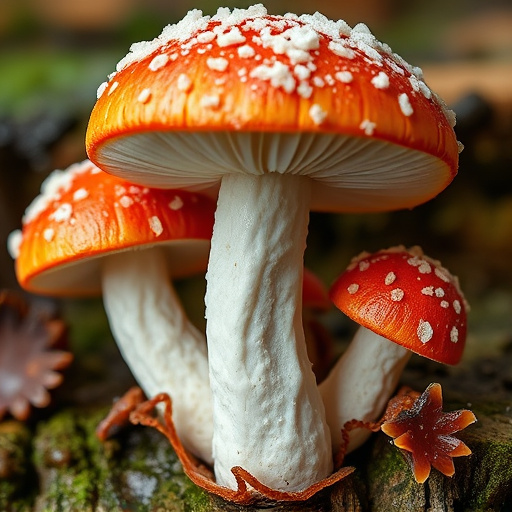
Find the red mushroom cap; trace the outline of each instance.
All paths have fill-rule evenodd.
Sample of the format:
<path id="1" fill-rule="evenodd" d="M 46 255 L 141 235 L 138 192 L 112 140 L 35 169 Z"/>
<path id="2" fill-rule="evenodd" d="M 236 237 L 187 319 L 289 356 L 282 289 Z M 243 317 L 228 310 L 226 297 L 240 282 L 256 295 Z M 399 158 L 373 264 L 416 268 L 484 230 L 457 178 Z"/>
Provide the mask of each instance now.
<path id="1" fill-rule="evenodd" d="M 88 157 L 106 171 L 145 185 L 172 188 L 207 187 L 218 184 L 223 175 L 244 170 L 251 173 L 286 172 L 310 176 L 314 183 L 313 208 L 328 211 L 374 211 L 413 207 L 434 197 L 449 184 L 457 172 L 459 147 L 453 130 L 454 116 L 424 82 L 420 68 L 411 66 L 374 37 L 363 23 L 351 28 L 345 22 L 329 20 L 321 15 L 269 15 L 261 4 L 246 9 L 221 9 L 211 18 L 194 9 L 176 25 L 168 25 L 157 39 L 132 45 L 131 51 L 118 65 L 116 70 L 98 90 L 98 99 L 90 118 L 86 138 Z M 304 141 L 290 138 L 303 133 Z M 325 138 L 313 144 L 319 134 Z"/>
<path id="2" fill-rule="evenodd" d="M 329 296 L 328 289 L 316 274 L 315 274 L 310 270 L 304 267 L 303 278 L 302 301 L 303 307 L 321 312 L 328 311 L 331 307 L 331 302 Z"/>
<path id="3" fill-rule="evenodd" d="M 22 234 L 16 257 L 16 273 L 21 286 L 31 292 L 56 295 L 89 295 L 101 293 L 101 258 L 120 251 L 159 245 L 166 250 L 172 277 L 183 277 L 206 268 L 209 246 L 213 225 L 215 203 L 203 195 L 179 190 L 159 190 L 138 186 L 105 173 L 87 160 L 62 171 L 55 171 L 42 186 L 42 192 L 27 209 L 23 221 Z"/>
<path id="4" fill-rule="evenodd" d="M 448 364 L 455 364 L 460 360 L 465 344 L 467 324 L 466 318 L 467 304 L 459 287 L 457 278 L 452 275 L 436 261 L 425 256 L 418 246 L 407 250 L 403 246 L 370 254 L 366 253 L 355 259 L 344 273 L 339 277 L 331 288 L 330 295 L 335 305 L 354 321 L 376 333 L 420 355 L 436 361 Z"/>

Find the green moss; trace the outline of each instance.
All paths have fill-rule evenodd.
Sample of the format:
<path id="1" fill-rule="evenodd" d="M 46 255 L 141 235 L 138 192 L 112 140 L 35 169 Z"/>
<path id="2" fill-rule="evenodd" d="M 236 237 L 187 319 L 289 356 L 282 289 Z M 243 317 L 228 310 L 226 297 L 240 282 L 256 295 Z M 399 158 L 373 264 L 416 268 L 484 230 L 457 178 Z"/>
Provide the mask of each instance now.
<path id="1" fill-rule="evenodd" d="M 31 432 L 23 423 L 15 421 L 7 421 L 0 424 L 0 510 L 8 512 L 31 510 L 33 501 L 35 497 L 35 476 L 30 461 L 30 446 Z"/>
<path id="2" fill-rule="evenodd" d="M 510 462 L 512 458 L 512 423 L 510 417 L 503 415 L 496 415 L 488 417 L 480 416 L 479 422 L 471 429 L 461 437 L 472 450 L 472 456 L 464 461 L 469 478 L 461 479 L 460 485 L 467 497 L 467 505 L 473 510 L 499 510 L 512 499 L 512 489 L 510 483 L 512 479 L 512 466 Z"/>
<path id="3" fill-rule="evenodd" d="M 40 477 L 42 500 L 40 504 L 41 510 L 55 512 L 93 512 L 96 492 L 95 485 L 99 474 L 90 463 L 88 457 L 88 451 L 83 432 L 79 425 L 75 411 L 71 410 L 65 410 L 55 415 L 48 421 L 39 425 L 37 431 L 34 446 L 34 461 Z"/>

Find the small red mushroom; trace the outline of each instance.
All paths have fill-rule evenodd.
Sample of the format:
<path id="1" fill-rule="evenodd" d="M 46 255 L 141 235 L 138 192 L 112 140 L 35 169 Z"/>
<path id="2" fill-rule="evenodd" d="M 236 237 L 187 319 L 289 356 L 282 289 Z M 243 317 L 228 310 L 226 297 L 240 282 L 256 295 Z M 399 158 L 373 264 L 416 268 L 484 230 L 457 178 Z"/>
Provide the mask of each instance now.
<path id="1" fill-rule="evenodd" d="M 462 355 L 466 336 L 466 319 L 467 305 L 456 279 L 437 261 L 425 256 L 419 246 L 407 249 L 403 245 L 371 254 L 365 253 L 355 258 L 347 269 L 336 281 L 331 289 L 331 297 L 336 306 L 352 319 L 361 325 L 349 347 L 337 363 L 327 378 L 320 386 L 333 439 L 334 449 L 338 449 L 342 443 L 342 428 L 346 422 L 355 419 L 365 422 L 373 422 L 380 416 L 397 384 L 402 371 L 413 352 L 433 360 L 447 364 L 456 364 Z M 370 433 L 364 429 L 350 431 L 349 451 L 363 443 Z"/>
<path id="2" fill-rule="evenodd" d="M 411 408 L 401 411 L 395 418 L 385 421 L 381 427 L 382 431 L 394 439 L 394 444 L 406 453 L 412 466 L 415 479 L 419 484 L 425 482 L 429 475 L 432 467 L 438 470 L 446 476 L 452 476 L 455 472 L 453 457 L 469 455 L 471 451 L 465 443 L 452 435 L 476 421 L 476 416 L 470 411 L 465 409 L 448 412 L 442 412 L 442 392 L 440 384 L 432 383 L 414 403 Z"/>
<path id="3" fill-rule="evenodd" d="M 310 270 L 304 267 L 302 296 L 303 314 L 303 324 L 308 356 L 312 366 L 317 382 L 321 382 L 327 375 L 332 365 L 334 357 L 334 342 L 331 336 L 327 330 L 318 319 L 318 315 L 326 312 L 332 307 L 327 288 L 321 280 Z"/>

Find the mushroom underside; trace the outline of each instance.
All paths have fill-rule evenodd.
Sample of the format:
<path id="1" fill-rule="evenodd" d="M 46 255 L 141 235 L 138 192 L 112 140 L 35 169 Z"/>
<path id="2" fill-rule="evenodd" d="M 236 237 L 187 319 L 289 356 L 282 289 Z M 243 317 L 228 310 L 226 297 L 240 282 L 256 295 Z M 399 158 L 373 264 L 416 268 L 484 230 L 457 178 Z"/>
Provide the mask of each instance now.
<path id="1" fill-rule="evenodd" d="M 424 152 L 382 140 L 331 133 L 291 133 L 204 131 L 192 132 L 170 131 L 136 133 L 107 141 L 98 149 L 97 158 L 104 169 L 135 183 L 162 188 L 204 189 L 217 186 L 223 175 L 243 173 L 255 175 L 274 173 L 308 176 L 312 179 L 312 209 L 324 211 L 370 212 L 409 208 L 429 200 L 443 190 L 453 177 L 447 164 L 440 159 Z"/>

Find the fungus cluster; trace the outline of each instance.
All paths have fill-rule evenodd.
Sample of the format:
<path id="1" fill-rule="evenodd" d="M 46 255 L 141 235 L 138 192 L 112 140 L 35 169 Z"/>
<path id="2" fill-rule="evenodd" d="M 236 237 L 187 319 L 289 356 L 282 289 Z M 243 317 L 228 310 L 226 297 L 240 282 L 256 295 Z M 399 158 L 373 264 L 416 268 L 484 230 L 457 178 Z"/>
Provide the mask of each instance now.
<path id="1" fill-rule="evenodd" d="M 330 21 L 321 14 L 273 16 L 260 4 L 244 9 L 219 9 L 212 18 L 195 9 L 152 41 L 134 44 L 99 90 L 87 129 L 86 146 L 90 161 L 124 183 L 111 185 L 114 205 L 105 211 L 106 197 L 100 196 L 98 218 L 91 223 L 78 218 L 78 205 L 91 199 L 92 189 L 84 185 L 72 191 L 69 183 L 33 211 L 44 210 L 51 223 L 43 228 L 27 214 L 20 251 L 28 245 L 24 230 L 35 229 L 38 250 L 47 261 L 38 269 L 20 252 L 18 267 L 21 283 L 40 291 L 67 292 L 78 282 L 87 288 L 101 280 L 112 328 L 136 376 L 154 381 L 146 386 L 152 407 L 161 400 L 156 392 L 170 390 L 176 429 L 186 448 L 213 465 L 217 486 L 240 491 L 240 474 L 255 489 L 274 490 L 276 496 L 304 496 L 320 481 L 328 481 L 333 470 L 332 439 L 336 447 L 341 416 L 336 413 L 337 393 L 350 394 L 352 382 L 333 385 L 333 376 L 319 390 L 307 353 L 302 316 L 304 257 L 310 209 L 334 212 L 373 212 L 415 207 L 439 194 L 456 176 L 460 146 L 454 134 L 454 116 L 423 81 L 421 70 L 410 65 L 375 38 L 363 23 L 350 28 L 344 21 Z M 371 285 L 358 277 L 373 275 L 396 254 L 392 251 L 359 262 L 348 283 L 335 285 L 355 301 L 354 310 L 368 310 L 375 323 L 383 323 L 384 316 L 408 317 L 396 308 L 409 303 L 414 284 L 403 283 L 406 272 L 414 272 L 424 291 L 416 291 L 427 306 L 456 315 L 442 326 L 424 312 L 407 328 L 412 350 L 420 346 L 433 358 L 432 341 L 449 329 L 448 341 L 441 341 L 441 357 L 452 363 L 460 356 L 465 328 L 463 300 L 448 288 L 447 275 L 431 261 L 416 255 L 407 255 L 407 269 L 389 270 L 376 278 L 383 291 L 376 292 L 379 300 L 367 298 Z M 206 310 L 208 355 L 187 321 L 179 306 L 163 277 L 167 263 L 160 248 L 178 238 L 208 239 L 211 226 L 198 228 L 197 216 L 213 218 L 213 206 L 190 191 L 203 191 L 218 198 L 207 268 Z M 166 379 L 178 379 L 168 366 L 168 336 L 151 328 L 177 322 L 179 358 L 192 349 L 200 354 L 195 377 L 181 376 L 191 387 L 195 381 L 204 391 L 196 400 L 186 399 Z M 372 414 L 383 408 L 398 378 L 395 371 L 386 386 L 374 387 L 378 403 Z M 179 211 L 181 222 L 197 231 L 173 236 L 166 217 Z M 397 370 L 403 367 L 406 359 L 399 348 L 378 360 Z M 129 252 L 127 248 L 141 242 L 120 242 L 125 233 L 138 235 L 141 230 L 145 251 Z M 86 248 L 64 265 L 62 256 L 75 239 Z M 188 255 L 173 260 L 172 268 L 178 270 L 195 265 Z M 203 409 L 211 391 L 211 418 L 187 416 Z M 192 436 L 190 432 L 211 428 L 211 443 L 202 443 L 208 436 Z M 134 337 L 146 338 L 143 348 L 135 348 Z M 163 198 L 145 204 L 144 193 Z M 180 213 L 196 200 L 189 217 Z M 171 243 L 182 250 L 188 242 Z M 97 179 L 90 171 L 86 180 Z"/>

